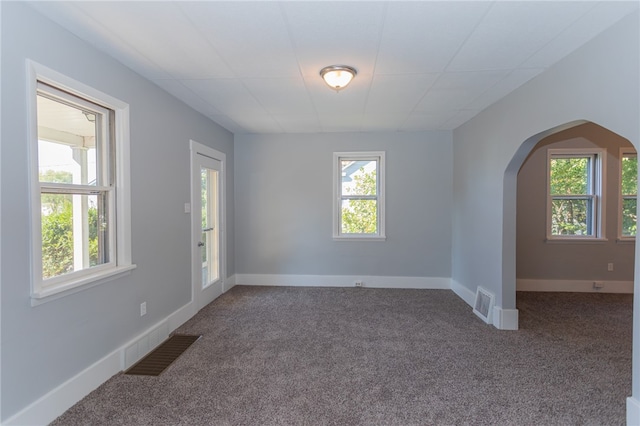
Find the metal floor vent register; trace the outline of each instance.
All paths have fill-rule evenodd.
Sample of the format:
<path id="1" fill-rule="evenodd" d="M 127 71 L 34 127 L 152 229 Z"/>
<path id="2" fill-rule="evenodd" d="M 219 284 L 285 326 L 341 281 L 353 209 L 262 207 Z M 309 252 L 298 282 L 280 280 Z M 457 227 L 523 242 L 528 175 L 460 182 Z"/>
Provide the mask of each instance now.
<path id="1" fill-rule="evenodd" d="M 125 374 L 134 375 L 158 376 L 182 354 L 188 348 L 197 340 L 202 336 L 190 335 L 174 335 L 160 345 L 145 357 L 125 372 Z"/>
<path id="2" fill-rule="evenodd" d="M 491 315 L 494 303 L 494 295 L 489 292 L 482 287 L 478 287 L 477 289 L 473 312 L 485 322 L 488 324 L 491 324 Z"/>

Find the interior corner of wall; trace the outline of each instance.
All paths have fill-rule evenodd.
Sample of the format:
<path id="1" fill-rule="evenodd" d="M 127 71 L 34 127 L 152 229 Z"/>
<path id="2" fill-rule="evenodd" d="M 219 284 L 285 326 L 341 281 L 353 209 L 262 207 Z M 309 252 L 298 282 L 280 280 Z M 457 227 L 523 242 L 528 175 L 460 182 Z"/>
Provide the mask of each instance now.
<path id="1" fill-rule="evenodd" d="M 470 306 L 474 306 L 475 293 L 469 289 L 465 286 L 456 281 L 455 279 L 451 278 L 451 290 Z"/>

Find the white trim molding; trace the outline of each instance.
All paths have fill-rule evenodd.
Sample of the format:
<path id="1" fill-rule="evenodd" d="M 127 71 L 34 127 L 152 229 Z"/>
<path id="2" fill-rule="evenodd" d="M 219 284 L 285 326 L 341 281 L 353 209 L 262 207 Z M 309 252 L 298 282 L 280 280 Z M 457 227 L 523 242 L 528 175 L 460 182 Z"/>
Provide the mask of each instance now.
<path id="1" fill-rule="evenodd" d="M 502 307 L 498 307 L 494 306 L 493 319 L 493 324 L 497 329 L 502 330 L 518 330 L 519 325 L 518 323 L 519 315 L 519 311 L 516 309 L 503 309 Z"/>
<path id="2" fill-rule="evenodd" d="M 192 317 L 192 306 L 189 302 L 124 345 L 107 355 L 46 394 L 5 421 L 3 425 L 35 425 L 48 424 L 59 416 L 111 377 L 129 367 L 148 353 L 165 340 L 169 334 L 183 324 Z"/>
<path id="3" fill-rule="evenodd" d="M 361 152 L 333 152 L 333 237 L 334 241 L 386 241 L 385 219 L 385 151 L 363 151 Z M 367 234 L 363 233 L 342 233 L 342 203 L 346 198 L 355 199 L 364 199 L 375 200 L 377 205 L 377 211 L 376 215 L 377 219 L 376 233 Z M 376 163 L 376 195 L 353 194 L 347 197 L 347 194 L 343 194 L 342 173 L 341 161 L 368 161 Z"/>
<path id="4" fill-rule="evenodd" d="M 549 280 L 527 279 L 517 279 L 516 284 L 517 291 L 544 292 L 572 292 L 595 293 L 634 293 L 634 281 L 628 281 L 592 280 Z"/>
<path id="5" fill-rule="evenodd" d="M 633 397 L 628 397 L 626 401 L 627 402 L 626 406 L 627 410 L 626 415 L 626 424 L 629 426 L 640 426 L 640 401 Z"/>
<path id="6" fill-rule="evenodd" d="M 236 275 L 233 275 L 229 277 L 224 281 L 223 288 L 223 292 L 225 292 L 225 293 L 231 289 L 236 285 Z"/>
<path id="7" fill-rule="evenodd" d="M 375 288 L 420 289 L 451 289 L 450 278 L 446 277 L 408 277 L 386 276 L 344 275 L 286 275 L 264 274 L 235 274 L 235 285 L 274 286 L 311 287 L 356 287 L 356 282 L 362 283 L 362 287 Z"/>
<path id="8" fill-rule="evenodd" d="M 466 287 L 462 285 L 455 280 L 451 279 L 451 290 L 467 304 L 472 307 L 474 306 L 475 298 L 475 293 Z"/>
<path id="9" fill-rule="evenodd" d="M 105 283 L 128 273 L 137 266 L 132 263 L 131 242 L 130 135 L 130 109 L 129 104 L 29 59 L 26 61 L 27 83 L 27 111 L 29 167 L 29 187 L 31 203 L 30 213 L 31 229 L 31 291 L 32 307 L 95 285 Z M 42 248 L 40 199 L 42 191 L 42 184 L 39 180 L 38 147 L 37 96 L 43 90 L 50 95 L 60 99 L 73 99 L 73 103 L 87 108 L 100 116 L 108 117 L 111 110 L 115 116 L 115 121 L 108 120 L 104 127 L 113 127 L 113 138 L 108 138 L 104 132 L 103 137 L 107 140 L 114 140 L 106 145 L 114 151 L 114 155 L 103 162 L 102 167 L 115 167 L 113 179 L 105 179 L 100 191 L 107 194 L 109 208 L 107 214 L 109 225 L 109 261 L 99 266 L 89 267 L 46 279 L 42 278 Z M 76 184 L 73 189 L 79 194 L 89 189 L 85 186 Z M 49 189 L 65 190 L 64 188 L 54 187 L 49 183 Z M 44 89 L 41 83 L 52 87 Z"/>

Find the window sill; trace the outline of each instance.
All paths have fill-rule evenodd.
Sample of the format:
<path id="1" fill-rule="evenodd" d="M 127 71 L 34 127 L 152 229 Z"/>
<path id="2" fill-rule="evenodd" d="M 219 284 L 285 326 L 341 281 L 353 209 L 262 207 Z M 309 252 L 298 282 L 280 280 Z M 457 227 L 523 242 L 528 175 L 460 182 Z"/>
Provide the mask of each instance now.
<path id="1" fill-rule="evenodd" d="M 31 306 L 37 306 L 84 290 L 119 278 L 129 274 L 134 269 L 138 266 L 134 264 L 109 269 L 81 277 L 56 286 L 51 288 L 46 288 L 39 291 L 33 291 L 31 295 Z"/>
<path id="2" fill-rule="evenodd" d="M 386 241 L 386 237 L 384 236 L 333 236 L 333 240 L 336 241 Z"/>
<path id="3" fill-rule="evenodd" d="M 609 240 L 605 238 L 584 238 L 576 237 L 574 238 L 546 238 L 544 243 L 551 244 L 600 244 L 607 243 Z"/>
<path id="4" fill-rule="evenodd" d="M 635 244 L 635 238 L 618 238 L 616 241 L 617 244 L 624 244 L 622 245 L 631 244 Z"/>

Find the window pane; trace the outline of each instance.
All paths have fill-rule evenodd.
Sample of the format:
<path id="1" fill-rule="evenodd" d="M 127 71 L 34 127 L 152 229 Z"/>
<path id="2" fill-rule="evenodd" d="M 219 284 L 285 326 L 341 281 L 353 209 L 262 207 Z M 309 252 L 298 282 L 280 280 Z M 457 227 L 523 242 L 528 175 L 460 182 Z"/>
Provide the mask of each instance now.
<path id="1" fill-rule="evenodd" d="M 342 195 L 376 195 L 377 191 L 377 161 L 373 160 L 363 160 L 355 161 L 341 160 L 342 182 Z"/>
<path id="2" fill-rule="evenodd" d="M 107 241 L 108 231 L 105 213 L 107 209 L 105 194 L 95 195 L 65 194 L 41 194 L 42 223 L 42 277 L 45 279 L 103 264 L 109 261 Z"/>
<path id="3" fill-rule="evenodd" d="M 622 159 L 622 182 L 621 180 L 622 194 L 625 195 L 637 195 L 637 156 L 624 156 Z"/>
<path id="4" fill-rule="evenodd" d="M 637 224 L 637 198 L 623 198 L 622 215 L 622 236 L 636 236 Z"/>
<path id="5" fill-rule="evenodd" d="M 552 158 L 550 161 L 550 191 L 551 195 L 585 195 L 591 193 L 588 191 L 589 173 L 589 168 L 590 158 L 586 157 L 576 157 L 572 158 Z"/>
<path id="6" fill-rule="evenodd" d="M 591 224 L 591 209 L 592 199 L 552 199 L 552 235 L 592 235 Z"/>
<path id="7" fill-rule="evenodd" d="M 368 234 L 377 234 L 377 200 L 343 200 L 341 211 L 341 233 Z"/>
<path id="8" fill-rule="evenodd" d="M 38 95 L 37 100 L 38 154 L 40 182 L 87 184 L 95 185 L 97 173 L 96 158 L 96 120 L 96 115 L 54 100 Z"/>

